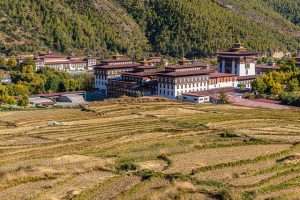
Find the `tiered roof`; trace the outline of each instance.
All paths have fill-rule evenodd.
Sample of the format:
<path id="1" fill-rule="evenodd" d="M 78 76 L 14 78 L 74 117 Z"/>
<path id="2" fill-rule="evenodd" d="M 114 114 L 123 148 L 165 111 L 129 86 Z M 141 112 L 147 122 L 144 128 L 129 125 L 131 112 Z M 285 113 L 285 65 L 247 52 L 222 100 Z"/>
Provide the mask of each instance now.
<path id="1" fill-rule="evenodd" d="M 135 68 L 141 66 L 141 64 L 133 61 L 127 57 L 123 56 L 118 54 L 119 55 L 115 55 L 110 59 L 102 60 L 100 64 L 95 66 L 95 69 L 104 69 L 106 70 L 113 69 L 132 68 Z"/>
<path id="2" fill-rule="evenodd" d="M 63 55 L 51 52 L 48 53 L 40 54 L 34 58 L 38 61 L 44 61 L 46 65 L 47 64 L 51 65 L 52 64 L 80 64 L 85 63 L 88 61 L 84 58 L 78 57 L 71 57 L 63 56 Z"/>
<path id="3" fill-rule="evenodd" d="M 253 52 L 248 50 L 247 48 L 243 47 L 241 43 L 237 43 L 233 45 L 233 47 L 227 50 L 218 52 L 217 55 L 223 57 L 238 57 L 253 56 L 257 56 L 258 54 L 257 52 Z"/>
<path id="4" fill-rule="evenodd" d="M 163 72 L 158 73 L 158 76 L 173 77 L 196 76 L 194 75 L 208 75 L 211 71 L 209 65 L 197 62 L 192 63 L 182 62 L 180 63 L 182 64 L 170 65 L 172 66 L 167 66 Z"/>
<path id="5" fill-rule="evenodd" d="M 180 77 L 191 76 L 204 75 L 208 75 L 212 72 L 210 70 L 206 70 L 200 69 L 199 70 L 183 71 L 166 72 L 162 72 L 157 74 L 158 76 L 169 77 Z"/>

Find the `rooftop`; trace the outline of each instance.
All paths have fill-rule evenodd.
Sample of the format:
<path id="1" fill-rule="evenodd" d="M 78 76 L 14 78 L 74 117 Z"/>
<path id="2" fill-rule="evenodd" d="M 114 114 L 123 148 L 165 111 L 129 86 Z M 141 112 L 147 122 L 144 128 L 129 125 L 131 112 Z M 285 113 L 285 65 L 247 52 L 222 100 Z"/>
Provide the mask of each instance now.
<path id="1" fill-rule="evenodd" d="M 279 66 L 275 64 L 276 65 L 272 64 L 258 64 L 257 63 L 256 68 L 267 69 L 280 69 L 280 67 Z"/>
<path id="2" fill-rule="evenodd" d="M 164 71 L 155 70 L 157 71 L 152 71 L 136 72 L 131 72 L 123 73 L 122 75 L 132 76 L 135 77 L 144 77 L 155 76 L 159 73 L 163 72 Z"/>
<path id="3" fill-rule="evenodd" d="M 250 76 L 238 76 L 238 78 L 236 78 L 240 81 L 247 80 L 252 80 L 256 79 L 256 76 L 254 75 Z"/>
<path id="4" fill-rule="evenodd" d="M 158 76 L 169 77 L 179 77 L 190 76 L 205 75 L 209 75 L 211 71 L 210 70 L 206 70 L 200 69 L 199 70 L 183 71 L 166 72 L 162 72 L 157 74 Z"/>
<path id="5" fill-rule="evenodd" d="M 227 50 L 218 52 L 217 54 L 220 56 L 257 56 L 258 54 L 257 52 L 253 52 L 248 50 L 247 48 L 243 47 L 241 43 L 237 43 L 233 45 L 233 47 Z"/>
<path id="6" fill-rule="evenodd" d="M 132 68 L 136 68 L 142 65 L 138 63 L 133 63 L 131 64 L 125 64 L 111 65 L 103 64 L 97 65 L 93 68 L 96 69 L 101 69 L 105 70 L 114 69 Z"/>
<path id="7" fill-rule="evenodd" d="M 64 61 L 48 61 L 44 63 L 49 65 L 53 64 L 77 64 L 86 63 L 86 61 L 84 60 L 68 60 Z"/>
<path id="8" fill-rule="evenodd" d="M 216 78 L 231 77 L 237 77 L 237 75 L 228 73 L 221 73 L 213 72 L 215 73 L 210 73 L 209 76 L 211 78 Z"/>
<path id="9" fill-rule="evenodd" d="M 193 62 L 195 63 L 183 64 L 170 65 L 165 68 L 167 72 L 167 70 L 173 70 L 171 71 L 175 70 L 173 71 L 180 69 L 198 68 L 208 68 L 209 66 L 208 64 L 197 62 Z"/>

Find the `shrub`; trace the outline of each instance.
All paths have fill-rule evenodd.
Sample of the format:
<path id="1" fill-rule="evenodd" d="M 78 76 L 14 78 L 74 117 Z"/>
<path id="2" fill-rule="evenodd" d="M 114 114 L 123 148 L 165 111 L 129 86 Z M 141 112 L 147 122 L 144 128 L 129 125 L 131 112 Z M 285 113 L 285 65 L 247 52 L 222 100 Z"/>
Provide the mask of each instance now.
<path id="1" fill-rule="evenodd" d="M 169 158 L 168 157 L 166 154 L 162 154 L 157 157 L 157 158 L 166 162 L 167 163 L 167 167 L 168 167 L 172 164 L 172 160 Z"/>
<path id="2" fill-rule="evenodd" d="M 225 132 L 220 134 L 221 137 L 224 138 L 231 138 L 240 137 L 240 136 L 234 133 L 227 130 Z"/>
<path id="3" fill-rule="evenodd" d="M 118 171 L 124 171 L 128 172 L 129 171 L 133 171 L 137 170 L 137 168 L 136 164 L 133 163 L 129 161 L 121 163 L 116 167 Z"/>
<path id="4" fill-rule="evenodd" d="M 20 106 L 27 106 L 29 104 L 29 100 L 28 96 L 24 95 L 25 96 L 21 96 L 18 101 L 17 104 Z"/>
<path id="5" fill-rule="evenodd" d="M 248 191 L 244 193 L 243 192 L 242 199 L 245 200 L 252 200 L 256 198 L 256 192 L 254 191 Z"/>
<path id="6" fill-rule="evenodd" d="M 283 104 L 291 105 L 296 106 L 300 106 L 300 95 L 296 93 L 290 93 L 286 92 L 282 94 L 281 94 L 280 98 Z"/>
<path id="7" fill-rule="evenodd" d="M 220 191 L 213 195 L 213 198 L 219 200 L 232 200 L 232 198 L 228 191 L 224 190 L 223 190 L 221 191 Z"/>
<path id="8" fill-rule="evenodd" d="M 161 176 L 159 174 L 151 170 L 150 170 L 144 169 L 146 170 L 142 170 L 136 173 L 136 175 L 140 176 L 142 179 L 142 181 L 149 180 L 153 177 L 156 177 Z"/>

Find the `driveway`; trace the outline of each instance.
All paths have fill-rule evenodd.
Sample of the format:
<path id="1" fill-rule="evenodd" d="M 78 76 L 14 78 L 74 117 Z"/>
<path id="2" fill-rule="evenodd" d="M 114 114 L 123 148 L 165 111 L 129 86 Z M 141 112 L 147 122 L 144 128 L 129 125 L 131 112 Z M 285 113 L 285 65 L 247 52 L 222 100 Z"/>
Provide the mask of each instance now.
<path id="1" fill-rule="evenodd" d="M 241 106 L 257 108 L 261 108 L 278 109 L 290 109 L 290 107 L 288 106 L 278 104 L 270 101 L 271 102 L 266 102 L 253 100 L 245 99 L 238 95 L 233 94 L 229 94 L 228 97 L 231 104 Z"/>

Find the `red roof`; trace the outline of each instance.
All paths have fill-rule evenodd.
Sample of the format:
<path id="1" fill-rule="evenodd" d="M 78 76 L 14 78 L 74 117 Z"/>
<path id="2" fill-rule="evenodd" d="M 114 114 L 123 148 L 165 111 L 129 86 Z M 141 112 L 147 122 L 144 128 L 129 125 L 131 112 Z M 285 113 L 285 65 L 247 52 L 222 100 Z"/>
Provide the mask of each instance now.
<path id="1" fill-rule="evenodd" d="M 237 75 L 228 73 L 211 73 L 210 76 L 210 78 L 214 78 L 227 77 L 237 77 Z"/>
<path id="2" fill-rule="evenodd" d="M 162 71 L 146 71 L 144 72 L 129 72 L 121 74 L 124 75 L 136 77 L 146 77 L 158 75 L 156 74 Z"/>
<path id="3" fill-rule="evenodd" d="M 226 57 L 231 57 L 238 56 L 236 57 L 247 56 L 257 56 L 258 54 L 257 52 L 253 52 L 249 51 L 239 43 L 237 43 L 233 45 L 233 47 L 227 50 L 216 53 L 220 56 L 224 57 L 228 56 Z"/>
<path id="4" fill-rule="evenodd" d="M 168 77 L 179 77 L 190 76 L 205 75 L 209 75 L 210 71 L 208 70 L 199 70 L 201 69 L 197 70 L 183 71 L 175 72 L 177 71 L 173 72 L 160 73 L 156 74 L 159 76 Z"/>
<path id="5" fill-rule="evenodd" d="M 247 80 L 252 80 L 256 79 L 256 76 L 254 75 L 250 76 L 238 76 L 238 80 L 240 81 Z"/>
<path id="6" fill-rule="evenodd" d="M 168 69 L 178 69 L 191 68 L 200 67 L 198 68 L 203 68 L 205 67 L 206 68 L 210 66 L 207 64 L 197 62 L 195 63 L 187 64 L 179 65 L 181 64 L 171 65 L 166 67 L 166 71 Z"/>
<path id="7" fill-rule="evenodd" d="M 132 63 L 134 64 L 130 64 L 114 65 L 96 65 L 94 68 L 95 70 L 100 69 L 106 70 L 111 69 L 115 69 L 130 68 L 135 68 L 141 66 L 141 64 L 137 63 Z"/>
<path id="8" fill-rule="evenodd" d="M 84 63 L 88 63 L 86 61 L 82 60 L 69 60 L 67 61 L 56 61 L 50 62 L 52 61 L 48 62 L 45 62 L 46 66 L 48 64 L 75 64 Z"/>

